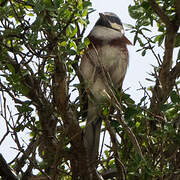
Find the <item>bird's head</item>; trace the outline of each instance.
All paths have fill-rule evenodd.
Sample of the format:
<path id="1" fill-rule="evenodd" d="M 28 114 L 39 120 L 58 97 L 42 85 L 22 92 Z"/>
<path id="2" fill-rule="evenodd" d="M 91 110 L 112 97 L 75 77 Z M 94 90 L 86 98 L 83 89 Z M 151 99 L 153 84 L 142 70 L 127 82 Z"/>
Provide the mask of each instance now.
<path id="1" fill-rule="evenodd" d="M 91 31 L 89 35 L 89 37 L 92 37 L 98 39 L 108 41 L 112 41 L 110 40 L 120 38 L 124 36 L 124 32 L 121 20 L 119 18 L 116 14 L 109 12 L 105 12 L 103 13 L 99 13 L 100 16 L 95 25 Z"/>
<path id="2" fill-rule="evenodd" d="M 105 12 L 103 13 L 99 13 L 100 17 L 97 21 L 95 25 L 96 26 L 102 26 L 113 29 L 122 33 L 124 33 L 124 32 L 121 20 L 120 19 L 115 13 L 109 12 Z"/>

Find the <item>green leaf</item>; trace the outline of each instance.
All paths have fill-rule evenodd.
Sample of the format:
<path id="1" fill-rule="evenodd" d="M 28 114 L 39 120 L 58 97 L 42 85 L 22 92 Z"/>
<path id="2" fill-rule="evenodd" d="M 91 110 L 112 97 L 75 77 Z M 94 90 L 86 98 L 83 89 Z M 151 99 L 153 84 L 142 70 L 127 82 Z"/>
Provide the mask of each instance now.
<path id="1" fill-rule="evenodd" d="M 130 98 L 130 95 L 125 93 L 123 93 L 122 96 L 122 100 L 125 100 Z"/>
<path id="2" fill-rule="evenodd" d="M 77 47 L 75 42 L 73 41 L 70 42 L 70 47 L 73 47 L 75 51 L 77 51 Z"/>
<path id="3" fill-rule="evenodd" d="M 109 108 L 104 108 L 103 113 L 104 116 L 107 116 L 109 112 L 108 109 Z"/>
<path id="4" fill-rule="evenodd" d="M 144 96 L 144 98 L 143 96 L 138 104 L 140 106 L 144 101 L 145 103 L 145 101 L 147 97 L 148 96 Z"/>
<path id="5" fill-rule="evenodd" d="M 66 36 L 69 37 L 71 33 L 71 27 L 69 25 L 66 29 Z"/>
<path id="6" fill-rule="evenodd" d="M 45 9 L 45 5 L 41 3 L 36 3 L 36 7 L 35 5 L 33 9 L 35 13 L 39 14 L 39 12 L 43 11 Z"/>
<path id="7" fill-rule="evenodd" d="M 131 99 L 129 94 L 123 93 L 121 98 L 122 100 L 123 101 L 124 101 L 129 104 L 134 104 L 136 102 L 132 99 Z"/>
<path id="8" fill-rule="evenodd" d="M 88 38 L 85 38 L 84 41 L 85 46 L 87 47 L 88 46 L 90 42 Z"/>
<path id="9" fill-rule="evenodd" d="M 145 10 L 147 10 L 151 7 L 148 1 L 143 1 L 141 5 Z"/>
<path id="10" fill-rule="evenodd" d="M 133 44 L 135 45 L 138 39 L 138 33 L 137 30 L 134 37 L 134 41 Z"/>
<path id="11" fill-rule="evenodd" d="M 30 107 L 22 105 L 23 106 L 17 105 L 16 106 L 16 107 L 18 111 L 20 114 L 26 112 L 30 112 L 34 110 Z"/>
<path id="12" fill-rule="evenodd" d="M 146 147 L 146 142 L 144 142 L 146 141 L 142 142 L 142 146 Z"/>
<path id="13" fill-rule="evenodd" d="M 141 124 L 141 123 L 137 121 L 135 125 L 137 129 Z"/>
<path id="14" fill-rule="evenodd" d="M 89 1 L 84 1 L 83 3 L 83 7 L 84 9 L 90 6 L 92 6 L 92 3 Z"/>
<path id="15" fill-rule="evenodd" d="M 109 151 L 107 150 L 105 150 L 104 153 L 107 159 L 108 156 L 109 158 Z"/>
<path id="16" fill-rule="evenodd" d="M 24 130 L 25 126 L 21 124 L 19 125 L 15 128 L 16 133 L 17 132 L 19 132 Z"/>
<path id="17" fill-rule="evenodd" d="M 114 160 L 112 159 L 108 162 L 108 166 L 110 166 L 110 167 L 114 164 Z"/>
<path id="18" fill-rule="evenodd" d="M 143 13 L 144 13 L 144 9 L 140 6 L 139 5 L 131 6 L 131 4 L 128 8 L 129 13 L 132 18 L 136 19 L 140 18 Z"/>
<path id="19" fill-rule="evenodd" d="M 82 0 L 78 0 L 77 3 L 77 8 L 78 10 L 82 10 L 82 6 L 83 8 L 82 4 Z"/>
<path id="20" fill-rule="evenodd" d="M 34 14 L 32 13 L 28 13 L 27 16 L 35 17 L 34 16 Z"/>
<path id="21" fill-rule="evenodd" d="M 11 64 L 7 64 L 8 69 L 13 75 L 15 73 L 15 69 L 14 68 Z"/>
<path id="22" fill-rule="evenodd" d="M 77 26 L 75 24 L 75 27 L 72 27 L 71 33 L 70 37 L 74 37 L 77 32 Z"/>
<path id="23" fill-rule="evenodd" d="M 64 41 L 60 43 L 61 46 L 66 47 L 67 45 L 66 41 Z"/>
<path id="24" fill-rule="evenodd" d="M 20 91 L 22 95 L 26 96 L 29 92 L 29 89 L 23 85 L 22 84 L 19 88 L 19 92 Z"/>
<path id="25" fill-rule="evenodd" d="M 157 35 L 154 40 L 154 42 L 158 42 L 158 46 L 161 46 L 163 42 L 164 38 L 164 34 L 160 34 L 162 35 Z"/>
<path id="26" fill-rule="evenodd" d="M 141 38 L 137 37 L 137 39 L 141 47 L 144 47 L 144 43 L 142 42 Z"/>
<path id="27" fill-rule="evenodd" d="M 142 17 L 140 21 L 139 19 L 139 25 L 142 26 L 149 26 L 151 22 L 150 19 L 151 18 L 143 17 Z"/>
<path id="28" fill-rule="evenodd" d="M 82 18 L 80 18 L 79 17 L 78 22 L 83 25 L 87 25 L 87 21 Z"/>
<path id="29" fill-rule="evenodd" d="M 180 34 L 179 32 L 176 36 L 175 47 L 179 47 L 180 45 Z"/>
<path id="30" fill-rule="evenodd" d="M 160 108 L 161 110 L 165 112 L 166 111 L 172 108 L 174 106 L 171 104 L 163 104 Z"/>
<path id="31" fill-rule="evenodd" d="M 159 26 L 158 31 L 163 32 L 164 34 L 165 30 L 165 26 L 161 25 L 163 24 L 158 24 L 157 22 L 157 26 Z"/>
<path id="32" fill-rule="evenodd" d="M 122 24 L 127 28 L 134 29 L 135 27 L 133 25 L 124 23 Z"/>
<path id="33" fill-rule="evenodd" d="M 82 13 L 82 17 L 87 15 L 88 14 L 88 10 L 86 8 Z"/>
<path id="34" fill-rule="evenodd" d="M 142 52 L 142 56 L 145 56 L 146 52 L 146 50 L 143 50 Z"/>
<path id="35" fill-rule="evenodd" d="M 147 78 L 145 78 L 147 81 L 154 82 L 154 80 Z"/>
<path id="36" fill-rule="evenodd" d="M 136 109 L 136 107 L 128 107 L 125 111 L 125 119 L 128 119 L 133 116 L 137 114 L 138 112 Z"/>
<path id="37" fill-rule="evenodd" d="M 120 123 L 115 120 L 111 120 L 110 123 L 111 126 L 116 128 L 119 127 L 120 124 L 118 124 Z"/>
<path id="38" fill-rule="evenodd" d="M 71 48 L 68 52 L 69 55 L 76 55 L 77 53 L 78 52 L 72 49 Z"/>
<path id="39" fill-rule="evenodd" d="M 176 91 L 172 91 L 170 94 L 171 101 L 174 103 L 180 103 L 180 98 L 178 94 L 177 95 Z"/>

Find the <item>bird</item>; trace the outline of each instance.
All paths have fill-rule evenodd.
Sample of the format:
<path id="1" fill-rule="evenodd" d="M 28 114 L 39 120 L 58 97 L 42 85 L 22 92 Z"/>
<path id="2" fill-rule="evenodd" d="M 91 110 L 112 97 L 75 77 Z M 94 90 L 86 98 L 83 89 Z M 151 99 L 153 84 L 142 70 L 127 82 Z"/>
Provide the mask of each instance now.
<path id="1" fill-rule="evenodd" d="M 98 153 L 100 134 L 102 119 L 99 114 L 100 110 L 99 108 L 99 104 L 104 103 L 108 99 L 109 90 L 106 75 L 110 78 L 112 84 L 115 89 L 121 89 L 122 85 L 127 69 L 129 61 L 129 55 L 127 45 L 131 45 L 131 42 L 125 37 L 122 23 L 119 17 L 115 13 L 109 12 L 102 12 L 104 13 L 99 13 L 99 17 L 97 21 L 87 37 L 89 40 L 89 44 L 83 55 L 81 59 L 80 66 L 80 72 L 83 78 L 85 86 L 88 96 L 88 109 L 87 118 L 84 136 L 86 144 L 88 150 L 88 154 L 90 161 L 96 165 L 98 157 Z"/>

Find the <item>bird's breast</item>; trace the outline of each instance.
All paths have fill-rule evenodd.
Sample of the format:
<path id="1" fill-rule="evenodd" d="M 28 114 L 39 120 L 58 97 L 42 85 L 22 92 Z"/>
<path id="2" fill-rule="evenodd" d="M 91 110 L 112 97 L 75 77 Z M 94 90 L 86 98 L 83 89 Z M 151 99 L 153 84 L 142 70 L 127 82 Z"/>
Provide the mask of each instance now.
<path id="1" fill-rule="evenodd" d="M 82 70 L 84 73 L 86 77 L 86 79 L 94 79 L 94 77 L 92 78 L 93 75 L 97 76 L 101 73 L 102 73 L 100 69 L 104 68 L 105 71 L 109 73 L 115 86 L 120 86 L 120 81 L 124 78 L 128 64 L 129 60 L 128 56 L 128 52 L 126 48 L 124 47 L 115 46 L 111 44 L 101 44 L 103 45 L 94 47 L 96 46 L 89 47 L 89 48 L 86 53 L 84 58 L 82 60 L 81 66 L 83 66 L 83 64 L 86 64 Z M 96 73 L 92 73 L 95 72 L 96 70 Z"/>
<path id="2" fill-rule="evenodd" d="M 91 38 L 90 40 L 91 42 L 83 57 L 82 58 L 80 68 L 82 75 L 87 83 L 89 88 L 94 96 L 98 99 L 100 97 L 102 97 L 98 95 L 101 94 L 104 90 L 107 91 L 105 80 L 104 76 L 102 72 L 102 68 L 103 68 L 105 72 L 109 73 L 110 77 L 115 88 L 120 88 L 122 84 L 127 68 L 129 60 L 128 55 L 128 51 L 126 47 L 126 44 L 116 39 L 115 41 L 102 41 L 98 39 L 95 39 Z"/>
<path id="3" fill-rule="evenodd" d="M 103 63 L 104 66 L 108 68 L 110 66 L 114 65 L 114 63 L 120 63 L 124 61 L 124 56 L 128 56 L 127 55 L 126 49 L 110 45 L 103 45 L 102 47 L 97 49 L 99 54 L 98 53 L 98 58 L 100 58 Z"/>
<path id="4" fill-rule="evenodd" d="M 98 58 L 102 64 L 105 69 L 110 75 L 114 84 L 114 85 L 118 87 L 120 82 L 124 77 L 126 72 L 129 61 L 128 52 L 126 48 L 125 47 L 113 46 L 112 44 L 108 45 L 110 44 L 102 46 L 102 47 L 98 49 L 99 55 L 94 59 Z"/>

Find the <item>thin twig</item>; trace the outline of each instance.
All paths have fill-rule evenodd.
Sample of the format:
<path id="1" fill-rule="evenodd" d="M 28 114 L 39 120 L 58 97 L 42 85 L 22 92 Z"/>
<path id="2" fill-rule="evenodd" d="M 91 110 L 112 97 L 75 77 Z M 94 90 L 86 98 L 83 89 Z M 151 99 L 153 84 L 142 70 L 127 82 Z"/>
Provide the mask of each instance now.
<path id="1" fill-rule="evenodd" d="M 104 67 L 100 59 L 99 58 L 98 52 L 95 46 L 93 44 L 93 47 L 97 56 L 98 62 L 100 66 L 101 70 L 103 74 L 104 81 L 108 90 L 108 92 L 104 92 L 106 96 L 106 97 L 114 107 L 117 111 L 117 120 L 122 126 L 126 132 L 135 148 L 143 160 L 145 160 L 141 149 L 137 139 L 135 135 L 131 129 L 126 123 L 124 118 L 122 114 L 121 106 L 113 90 L 113 83 L 111 78 L 108 72 L 106 72 Z"/>

